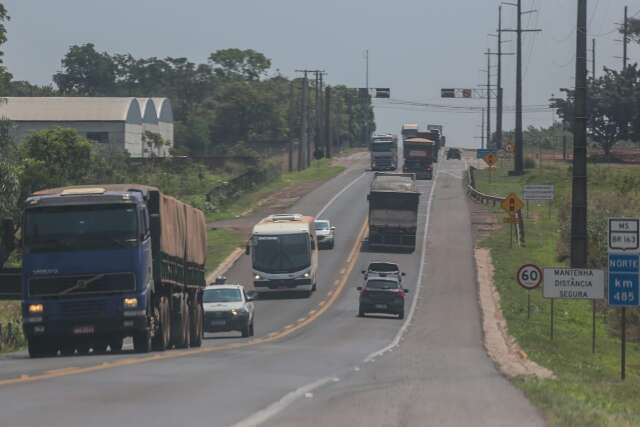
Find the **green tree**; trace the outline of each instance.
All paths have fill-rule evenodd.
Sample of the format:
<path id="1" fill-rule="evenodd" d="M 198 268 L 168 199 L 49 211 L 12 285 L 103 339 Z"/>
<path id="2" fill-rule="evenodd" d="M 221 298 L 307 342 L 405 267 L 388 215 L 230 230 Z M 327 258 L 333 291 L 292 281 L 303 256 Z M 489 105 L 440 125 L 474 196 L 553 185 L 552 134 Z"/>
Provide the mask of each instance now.
<path id="1" fill-rule="evenodd" d="M 214 70 L 217 75 L 223 78 L 230 79 L 236 79 L 257 80 L 267 72 L 271 67 L 271 60 L 264 55 L 252 49 L 243 50 L 235 48 L 229 48 L 216 51 L 209 56 L 209 61 L 215 65 Z"/>
<path id="2" fill-rule="evenodd" d="M 52 78 L 62 94 L 68 95 L 91 96 L 112 96 L 116 88 L 116 67 L 112 58 L 108 53 L 96 51 L 94 44 L 89 43 L 82 45 L 75 45 L 70 48 L 68 52 L 62 60 L 63 71 L 56 73 Z"/>
<path id="3" fill-rule="evenodd" d="M 639 74 L 636 64 L 620 72 L 606 68 L 603 76 L 595 80 L 591 80 L 588 90 L 587 117 L 588 136 L 600 146 L 607 156 L 618 141 L 626 139 L 638 140 L 640 136 L 640 125 L 634 123 L 639 114 L 640 87 L 639 82 Z M 573 128 L 575 121 L 575 111 L 574 106 L 575 90 L 563 89 L 566 94 L 566 99 L 552 99 L 552 107 L 557 109 L 560 116 Z"/>
<path id="4" fill-rule="evenodd" d="M 60 128 L 54 128 L 33 133 L 19 147 L 22 160 L 22 184 L 25 195 L 44 188 L 78 184 L 83 183 L 91 173 L 93 166 L 92 146 L 90 142 L 81 136 L 74 129 Z"/>

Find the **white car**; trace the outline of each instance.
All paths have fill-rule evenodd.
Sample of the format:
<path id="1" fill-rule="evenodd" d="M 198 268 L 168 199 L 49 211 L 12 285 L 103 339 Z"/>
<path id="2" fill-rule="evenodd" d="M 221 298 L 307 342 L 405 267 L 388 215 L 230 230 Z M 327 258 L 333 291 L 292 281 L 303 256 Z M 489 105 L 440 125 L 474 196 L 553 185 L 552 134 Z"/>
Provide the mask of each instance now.
<path id="1" fill-rule="evenodd" d="M 314 224 L 316 235 L 319 247 L 328 247 L 329 249 L 333 249 L 335 244 L 335 227 L 331 226 L 330 221 L 326 220 L 315 220 Z"/>
<path id="2" fill-rule="evenodd" d="M 255 306 L 253 302 L 255 298 L 255 293 L 245 291 L 243 286 L 235 284 L 209 285 L 204 290 L 203 296 L 204 318 L 204 332 L 226 332 L 235 330 L 241 332 L 242 337 L 249 337 L 254 335 L 254 320 Z"/>

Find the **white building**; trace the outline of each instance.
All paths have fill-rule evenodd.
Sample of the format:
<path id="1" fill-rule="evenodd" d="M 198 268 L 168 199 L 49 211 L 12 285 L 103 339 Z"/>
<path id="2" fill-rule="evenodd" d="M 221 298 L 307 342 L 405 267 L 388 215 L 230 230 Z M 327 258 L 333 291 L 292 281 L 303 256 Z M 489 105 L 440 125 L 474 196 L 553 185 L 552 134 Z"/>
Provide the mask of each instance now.
<path id="1" fill-rule="evenodd" d="M 171 104 L 168 98 L 152 98 L 155 106 L 158 117 L 159 132 L 162 137 L 168 144 L 164 153 L 160 153 L 165 156 L 169 155 L 169 149 L 174 147 L 174 118 Z"/>
<path id="2" fill-rule="evenodd" d="M 166 126 L 162 130 L 159 123 L 159 114 L 156 109 L 154 100 L 150 98 L 88 97 L 7 97 L 5 102 L 0 102 L 0 117 L 12 121 L 11 135 L 18 143 L 34 132 L 55 127 L 73 128 L 88 139 L 99 144 L 107 144 L 111 147 L 125 150 L 133 157 L 145 157 L 149 156 L 142 144 L 142 133 L 146 130 L 161 134 L 165 140 L 173 141 L 173 124 L 171 120 L 171 136 L 167 132 Z M 165 99 L 160 99 L 169 106 L 165 108 L 171 111 L 170 102 Z M 164 152 L 155 154 L 167 155 L 169 150 Z M 166 115 L 172 119 L 172 114 Z"/>

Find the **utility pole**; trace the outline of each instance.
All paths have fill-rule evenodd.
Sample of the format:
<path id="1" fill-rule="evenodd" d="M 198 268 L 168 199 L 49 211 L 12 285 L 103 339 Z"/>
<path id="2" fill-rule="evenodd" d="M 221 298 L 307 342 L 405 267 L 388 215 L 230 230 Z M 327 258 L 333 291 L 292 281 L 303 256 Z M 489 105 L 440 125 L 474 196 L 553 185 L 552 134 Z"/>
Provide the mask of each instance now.
<path id="1" fill-rule="evenodd" d="M 524 174 L 524 163 L 523 159 L 524 155 L 523 126 L 523 114 L 522 109 L 523 105 L 522 86 L 522 33 L 527 32 L 539 32 L 539 29 L 522 29 L 522 15 L 536 11 L 522 11 L 522 0 L 517 0 L 517 3 L 513 3 L 503 2 L 503 4 L 517 7 L 517 29 L 503 29 L 502 32 L 514 32 L 517 34 L 516 87 L 516 108 L 515 143 L 514 170 L 509 174 L 518 176 Z"/>
<path id="2" fill-rule="evenodd" d="M 571 266 L 575 268 L 585 268 L 587 264 L 587 245 L 588 241 L 587 228 L 587 173 L 586 150 L 587 129 L 586 116 L 587 86 L 587 0 L 578 0 L 577 38 L 576 42 L 575 103 L 574 150 L 572 192 L 571 249 Z"/>
<path id="3" fill-rule="evenodd" d="M 497 51 L 494 55 L 496 55 L 498 59 L 496 89 L 496 138 L 495 148 L 499 150 L 502 148 L 503 136 L 503 98 L 502 75 L 502 56 L 511 56 L 515 54 L 512 52 L 508 53 L 502 52 L 502 45 L 508 41 L 502 41 L 502 6 L 499 6 L 498 27 L 497 34 L 489 34 L 490 36 L 497 37 L 498 42 Z"/>
<path id="4" fill-rule="evenodd" d="M 487 52 L 487 100 L 486 131 L 486 146 L 484 147 L 489 147 L 491 144 L 491 82 L 491 49 L 488 49 Z"/>
<path id="5" fill-rule="evenodd" d="M 481 131 L 481 149 L 485 149 L 486 148 L 485 141 L 485 108 L 482 108 L 482 112 Z"/>
<path id="6" fill-rule="evenodd" d="M 331 87 L 327 86 L 325 90 L 325 107 L 324 111 L 325 127 L 324 131 L 325 141 L 325 153 L 327 158 L 332 158 L 332 145 L 331 112 Z"/>
<path id="7" fill-rule="evenodd" d="M 369 51 L 368 48 L 365 52 L 366 67 L 365 74 L 365 84 L 367 95 L 367 97 L 369 97 Z M 366 121 L 365 131 L 365 135 L 364 146 L 368 146 L 370 142 L 369 140 L 370 138 L 370 133 L 368 123 L 368 121 Z M 367 107 L 369 103 L 369 102 L 367 102 Z"/>
<path id="8" fill-rule="evenodd" d="M 298 73 L 303 73 L 302 104 L 302 127 L 301 131 L 302 145 L 300 152 L 302 153 L 301 158 L 302 159 L 300 163 L 304 165 L 303 169 L 309 165 L 311 161 L 311 156 L 312 152 L 311 147 L 311 135 L 312 129 L 309 125 L 310 111 L 308 73 L 316 73 L 316 99 L 317 97 L 318 79 L 317 77 L 318 73 L 323 73 L 323 70 L 312 70 L 304 69 L 302 70 L 294 70 Z M 316 124 L 317 124 L 318 119 L 316 116 Z M 317 117 L 317 109 L 316 111 L 316 115 Z"/>
<path id="9" fill-rule="evenodd" d="M 596 76 L 596 40 L 594 37 L 592 40 L 592 51 L 591 49 L 592 57 L 592 78 L 595 82 Z"/>
<path id="10" fill-rule="evenodd" d="M 629 39 L 628 34 L 628 6 L 625 6 L 624 11 L 623 35 L 623 71 L 626 70 L 628 61 L 628 43 Z"/>

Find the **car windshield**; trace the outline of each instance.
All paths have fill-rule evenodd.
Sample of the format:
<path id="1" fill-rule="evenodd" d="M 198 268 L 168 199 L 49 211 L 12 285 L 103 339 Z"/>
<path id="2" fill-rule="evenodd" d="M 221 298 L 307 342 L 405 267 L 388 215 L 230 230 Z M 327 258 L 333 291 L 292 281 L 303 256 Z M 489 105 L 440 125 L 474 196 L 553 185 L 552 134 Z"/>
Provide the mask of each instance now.
<path id="1" fill-rule="evenodd" d="M 203 303 L 215 303 L 238 302 L 242 302 L 242 297 L 240 289 L 223 288 L 225 289 L 205 289 L 203 296 Z"/>
<path id="2" fill-rule="evenodd" d="M 138 219 L 135 205 L 129 204 L 118 204 L 114 205 L 100 205 L 60 206 L 29 209 L 26 214 L 25 227 L 25 246 L 32 251 L 72 250 L 79 249 L 96 249 L 129 246 L 137 241 Z"/>
<path id="3" fill-rule="evenodd" d="M 371 280 L 367 282 L 366 287 L 368 289 L 384 290 L 397 289 L 399 288 L 399 284 L 397 282 L 388 280 Z"/>
<path id="4" fill-rule="evenodd" d="M 314 226 L 316 230 L 328 230 L 330 226 L 328 221 L 316 221 Z"/>
<path id="5" fill-rule="evenodd" d="M 310 251 L 309 238 L 308 234 L 293 234 L 291 235 L 269 236 L 257 236 L 253 238 L 254 249 L 253 252 L 253 265 L 256 270 L 268 273 L 291 273 L 302 270 L 310 266 L 311 261 L 310 256 Z"/>

